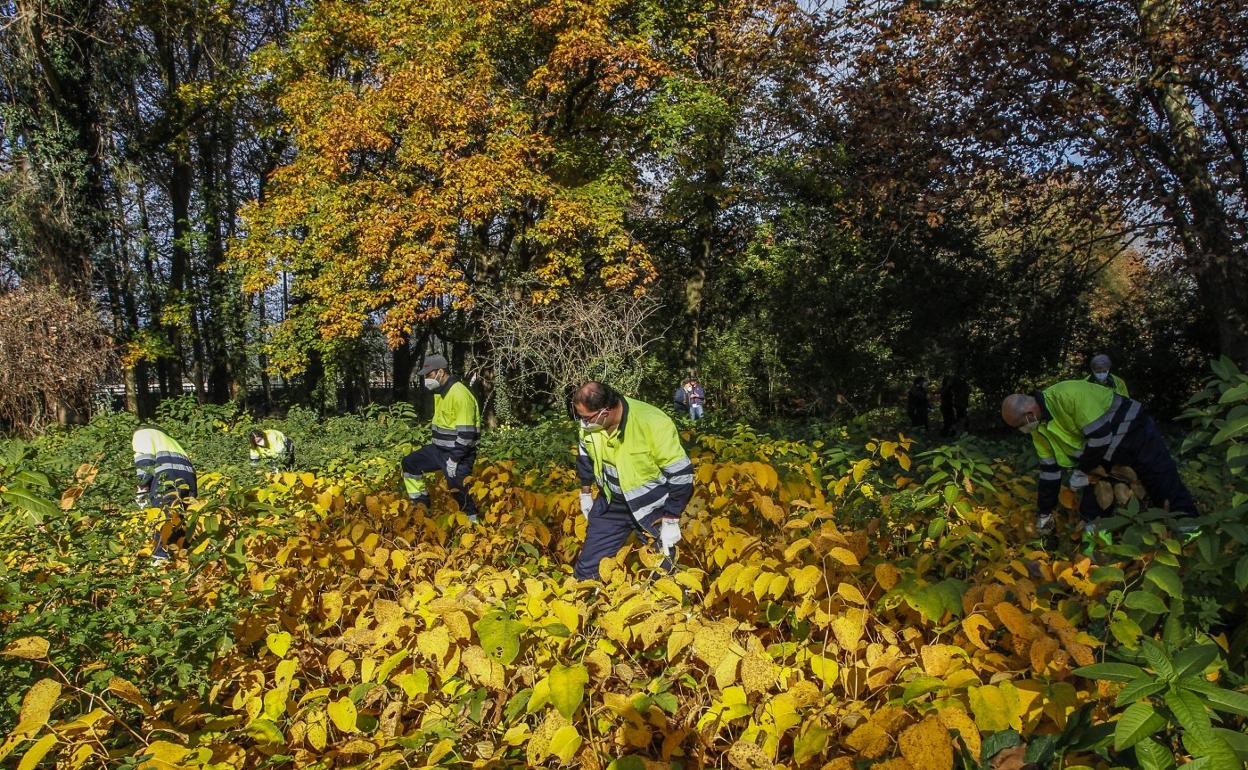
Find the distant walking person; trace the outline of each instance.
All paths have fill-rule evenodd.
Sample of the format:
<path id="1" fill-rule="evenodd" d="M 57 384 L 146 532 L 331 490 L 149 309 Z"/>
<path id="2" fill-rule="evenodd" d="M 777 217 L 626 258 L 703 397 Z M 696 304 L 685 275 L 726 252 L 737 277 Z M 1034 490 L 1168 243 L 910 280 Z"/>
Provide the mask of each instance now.
<path id="1" fill-rule="evenodd" d="M 1129 397 L 1128 389 L 1124 380 L 1110 372 L 1112 362 L 1109 356 L 1102 353 L 1094 356 L 1090 362 L 1091 375 L 1086 380 L 1109 388 L 1119 395 L 1125 397 Z"/>
<path id="2" fill-rule="evenodd" d="M 700 420 L 704 414 L 705 393 L 696 378 L 689 381 L 686 391 L 689 405 L 689 415 L 692 420 Z"/>
<path id="3" fill-rule="evenodd" d="M 477 509 L 465 482 L 475 463 L 480 435 L 480 412 L 476 398 L 465 384 L 450 374 L 448 361 L 442 355 L 432 355 L 425 359 L 418 373 L 422 377 L 425 388 L 434 393 L 434 410 L 431 442 L 403 458 L 402 466 L 405 491 L 413 502 L 428 505 L 430 501 L 424 474 L 440 471 L 445 474 L 448 488 L 471 521 L 477 521 Z"/>
<path id="4" fill-rule="evenodd" d="M 263 460 L 273 470 L 283 469 L 290 470 L 294 464 L 295 453 L 294 442 L 283 433 L 275 429 L 257 429 L 250 432 L 250 447 L 249 456 L 250 462 L 254 465 Z"/>
<path id="5" fill-rule="evenodd" d="M 142 427 L 132 435 L 132 446 L 138 481 L 136 504 L 163 509 L 167 518 L 154 535 L 153 560 L 166 560 L 171 557 L 165 547 L 169 543 L 181 543 L 186 535 L 181 520 L 181 509 L 186 499 L 197 496 L 197 479 L 195 470 L 184 449 L 173 439 L 162 431 L 153 427 Z"/>
<path id="6" fill-rule="evenodd" d="M 678 416 L 690 416 L 689 390 L 690 380 L 683 380 L 674 392 L 672 398 L 675 409 Z"/>
<path id="7" fill-rule="evenodd" d="M 929 426 L 929 414 L 930 404 L 926 379 L 922 377 L 917 377 L 907 395 L 907 410 L 911 427 L 927 431 Z"/>

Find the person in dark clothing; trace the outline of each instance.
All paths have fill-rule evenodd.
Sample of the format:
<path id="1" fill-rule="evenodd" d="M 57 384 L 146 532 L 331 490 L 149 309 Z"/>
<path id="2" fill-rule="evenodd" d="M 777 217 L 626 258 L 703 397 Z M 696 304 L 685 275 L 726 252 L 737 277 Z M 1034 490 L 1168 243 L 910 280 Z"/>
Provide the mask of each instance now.
<path id="1" fill-rule="evenodd" d="M 945 376 L 942 381 L 940 393 L 940 409 L 942 420 L 941 436 L 946 437 L 953 437 L 956 433 L 956 413 L 952 385 L 953 377 Z"/>
<path id="2" fill-rule="evenodd" d="M 914 384 L 907 394 L 907 410 L 911 428 L 921 428 L 926 432 L 929 427 L 929 414 L 930 402 L 927 387 L 928 383 L 925 378 L 919 377 L 914 380 Z"/>
<path id="3" fill-rule="evenodd" d="M 969 385 L 960 375 L 950 375 L 943 378 L 940 396 L 940 406 L 942 417 L 942 436 L 951 437 L 967 430 L 967 416 L 969 405 Z"/>
<path id="4" fill-rule="evenodd" d="M 678 416 L 689 416 L 690 412 L 690 404 L 688 388 L 690 381 L 685 379 L 676 389 L 673 394 L 673 403 Z"/>

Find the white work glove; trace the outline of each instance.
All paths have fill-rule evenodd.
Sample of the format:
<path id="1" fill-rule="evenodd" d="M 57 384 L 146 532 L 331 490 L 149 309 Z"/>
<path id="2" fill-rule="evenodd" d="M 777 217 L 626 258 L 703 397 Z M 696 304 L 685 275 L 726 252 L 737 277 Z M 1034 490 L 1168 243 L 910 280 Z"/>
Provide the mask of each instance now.
<path id="1" fill-rule="evenodd" d="M 590 512 L 592 509 L 594 500 L 592 494 L 587 492 L 581 492 L 579 495 L 579 503 L 580 509 L 585 519 L 588 520 Z"/>
<path id="2" fill-rule="evenodd" d="M 1035 523 L 1035 529 L 1038 534 L 1046 534 L 1054 530 L 1055 526 L 1054 514 L 1050 512 L 1048 513 L 1037 513 Z"/>
<path id="3" fill-rule="evenodd" d="M 1068 483 L 1069 488 L 1073 491 L 1082 489 L 1088 486 L 1090 481 L 1087 475 L 1084 471 L 1076 469 L 1071 474 Z"/>
<path id="4" fill-rule="evenodd" d="M 448 458 L 445 465 L 446 474 L 448 478 L 454 478 L 457 470 L 457 463 L 453 460 Z"/>
<path id="5" fill-rule="evenodd" d="M 681 540 L 681 533 L 678 518 L 663 518 L 661 522 L 659 537 L 661 550 L 670 557 L 673 554 L 675 545 Z"/>
<path id="6" fill-rule="evenodd" d="M 135 498 L 135 504 L 141 507 L 145 507 L 148 500 L 149 493 L 148 489 L 142 488 L 136 489 Z"/>

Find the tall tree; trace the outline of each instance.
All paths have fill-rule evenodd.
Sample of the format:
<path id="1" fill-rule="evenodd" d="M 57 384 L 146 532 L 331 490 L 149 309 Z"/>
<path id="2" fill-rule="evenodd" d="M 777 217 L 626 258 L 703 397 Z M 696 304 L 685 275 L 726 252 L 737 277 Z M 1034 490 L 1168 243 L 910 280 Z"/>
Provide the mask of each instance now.
<path id="1" fill-rule="evenodd" d="M 1241 138 L 1248 120 L 1248 4 L 1241 0 L 1112 0 L 1095 4 L 1066 0 L 1049 4 L 1042 13 L 1022 0 L 949 2 L 860 0 L 846 4 L 843 18 L 857 59 L 853 82 L 857 99 L 895 105 L 899 95 L 932 107 L 943 146 L 951 153 L 950 172 L 1009 167 L 1041 175 L 1071 170 L 1096 183 L 1110 205 L 1129 213 L 1139 236 L 1168 235 L 1159 245 L 1173 248 L 1217 324 L 1221 350 L 1242 364 L 1248 363 L 1248 208 L 1248 181 Z"/>

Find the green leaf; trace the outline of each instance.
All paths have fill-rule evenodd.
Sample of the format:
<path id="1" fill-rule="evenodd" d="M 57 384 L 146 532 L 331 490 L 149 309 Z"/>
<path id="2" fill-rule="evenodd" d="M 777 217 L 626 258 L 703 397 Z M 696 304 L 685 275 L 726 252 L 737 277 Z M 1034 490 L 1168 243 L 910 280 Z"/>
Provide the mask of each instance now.
<path id="1" fill-rule="evenodd" d="M 512 663 L 518 655 L 520 648 L 520 636 L 524 629 L 523 624 L 498 611 L 488 613 L 473 625 L 483 648 L 487 653 L 505 665 Z"/>
<path id="2" fill-rule="evenodd" d="M 1243 770 L 1243 762 L 1232 747 L 1216 733 L 1211 735 L 1201 755 L 1208 762 L 1205 766 L 1211 770 Z"/>
<path id="3" fill-rule="evenodd" d="M 1189 739 L 1198 747 L 1205 747 L 1212 738 L 1212 726 L 1208 712 L 1198 696 L 1188 690 L 1167 690 L 1164 696 L 1165 703 L 1185 732 L 1185 740 Z"/>
<path id="4" fill-rule="evenodd" d="M 585 687 L 588 682 L 588 672 L 585 666 L 581 664 L 571 666 L 555 665 L 548 674 L 551 701 L 559 712 L 570 721 L 583 700 Z"/>
<path id="5" fill-rule="evenodd" d="M 794 741 L 794 759 L 798 766 L 817 756 L 821 756 L 825 751 L 831 731 L 817 726 L 806 731 Z"/>
<path id="6" fill-rule="evenodd" d="M 1203 644 L 1185 648 L 1176 654 L 1173 659 L 1175 670 L 1175 679 L 1179 679 L 1189 674 L 1198 674 L 1217 659 L 1220 653 L 1219 648 L 1213 644 Z"/>
<path id="7" fill-rule="evenodd" d="M 1224 741 L 1239 757 L 1242 761 L 1248 761 L 1248 734 L 1236 731 L 1216 727 L 1212 729 L 1215 737 Z"/>
<path id="8" fill-rule="evenodd" d="M 1115 704 L 1118 708 L 1162 691 L 1167 688 L 1167 683 L 1150 676 L 1143 676 L 1129 682 L 1118 695 Z"/>
<path id="9" fill-rule="evenodd" d="M 1140 650 L 1147 662 L 1159 676 L 1167 680 L 1172 680 L 1175 676 L 1174 665 L 1162 646 L 1153 639 L 1145 637 L 1140 640 Z"/>
<path id="10" fill-rule="evenodd" d="M 902 695 L 902 702 L 907 703 L 926 694 L 940 689 L 945 686 L 945 682 L 941 679 L 936 677 L 924 675 L 925 676 L 919 676 L 905 684 Z"/>
<path id="11" fill-rule="evenodd" d="M 1168 609 L 1163 601 L 1156 595 L 1150 592 L 1137 590 L 1128 594 L 1124 602 L 1125 606 L 1131 609 L 1140 610 L 1154 614 L 1160 615 L 1166 613 Z"/>
<path id="12" fill-rule="evenodd" d="M 504 723 L 512 723 L 519 715 L 525 712 L 526 707 L 533 692 L 532 688 L 524 688 L 513 695 L 508 701 L 504 709 Z"/>
<path id="13" fill-rule="evenodd" d="M 1095 664 L 1078 668 L 1073 671 L 1075 675 L 1091 679 L 1125 682 L 1130 682 L 1138 678 L 1146 676 L 1146 672 L 1138 666 L 1125 663 L 1115 663 L 1111 662 Z"/>
<path id="14" fill-rule="evenodd" d="M 23 486 L 16 486 L 0 493 L 0 499 L 20 510 L 28 514 L 31 526 L 41 524 L 47 519 L 56 517 L 59 513 L 59 506 Z"/>
<path id="15" fill-rule="evenodd" d="M 1248 717 L 1248 694 L 1212 686 L 1208 688 L 1201 688 L 1197 691 L 1202 699 L 1216 710 Z"/>
<path id="16" fill-rule="evenodd" d="M 614 760 L 608 765 L 607 770 L 645 770 L 646 766 L 645 760 L 641 757 L 637 755 L 625 755 Z"/>
<path id="17" fill-rule="evenodd" d="M 1235 581 L 1237 586 L 1241 591 L 1248 590 L 1248 553 L 1240 558 L 1236 565 L 1235 572 Z"/>
<path id="18" fill-rule="evenodd" d="M 1136 758 L 1143 770 L 1170 770 L 1176 765 L 1172 751 L 1150 738 L 1144 737 L 1134 747 Z"/>
<path id="19" fill-rule="evenodd" d="M 1058 735 L 1054 734 L 1032 735 L 1026 746 L 1024 757 L 1024 764 L 1031 766 L 1048 767 L 1056 751 L 1058 743 Z"/>
<path id="20" fill-rule="evenodd" d="M 1176 598 L 1181 597 L 1183 593 L 1183 586 L 1176 570 L 1171 566 L 1160 564 L 1155 564 L 1145 573 L 1145 578 L 1156 585 L 1169 595 Z"/>
<path id="21" fill-rule="evenodd" d="M 1126 709 L 1116 724 L 1114 735 L 1114 750 L 1122 751 L 1133 746 L 1141 740 L 1151 736 L 1163 728 L 1167 723 L 1166 719 L 1156 712 L 1155 708 L 1149 703 L 1135 703 Z"/>
<path id="22" fill-rule="evenodd" d="M 1003 750 L 1019 745 L 1022 741 L 1018 732 L 1011 729 L 996 732 L 983 738 L 981 748 L 981 761 L 985 766 L 990 759 Z"/>
<path id="23" fill-rule="evenodd" d="M 1113 567 L 1094 567 L 1090 574 L 1090 580 L 1094 583 L 1098 584 L 1106 582 L 1123 582 L 1125 577 L 1124 572 L 1121 568 Z"/>

